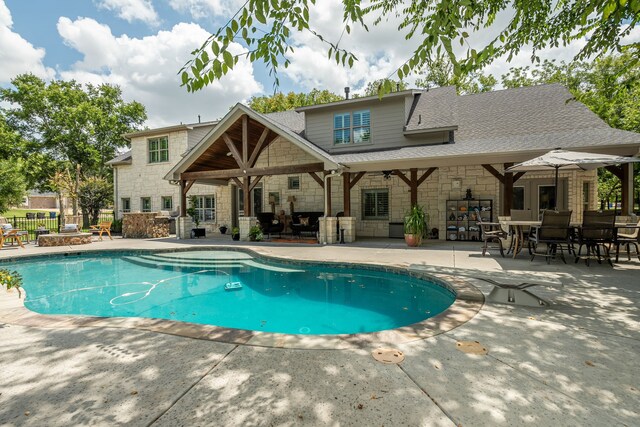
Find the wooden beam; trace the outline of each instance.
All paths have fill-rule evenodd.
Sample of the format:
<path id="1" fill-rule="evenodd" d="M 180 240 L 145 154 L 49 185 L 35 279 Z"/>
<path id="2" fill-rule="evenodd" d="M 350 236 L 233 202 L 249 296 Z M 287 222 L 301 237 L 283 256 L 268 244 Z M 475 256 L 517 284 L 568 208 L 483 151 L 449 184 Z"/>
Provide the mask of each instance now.
<path id="1" fill-rule="evenodd" d="M 417 191 L 418 187 L 417 182 L 417 168 L 411 168 L 410 171 L 410 182 L 411 180 L 410 189 L 410 205 L 413 206 L 417 204 Z"/>
<path id="2" fill-rule="evenodd" d="M 185 217 L 187 216 L 186 211 L 186 190 L 185 192 L 186 181 L 184 180 L 180 180 L 180 215 L 181 217 Z"/>
<path id="3" fill-rule="evenodd" d="M 350 172 L 343 172 L 343 207 L 344 217 L 351 217 L 350 206 L 350 192 L 351 188 L 350 183 Z"/>
<path id="4" fill-rule="evenodd" d="M 327 199 L 327 203 L 326 207 L 327 211 L 325 214 L 327 216 L 331 216 L 332 209 L 331 198 L 331 182 L 332 178 L 330 177 L 326 179 L 326 183 L 327 185 L 323 187 L 325 191 L 325 196 Z"/>
<path id="5" fill-rule="evenodd" d="M 243 165 L 247 166 L 248 156 L 248 117 L 245 113 L 242 117 L 242 159 Z"/>
<path id="6" fill-rule="evenodd" d="M 634 182 L 633 177 L 633 163 L 627 163 L 620 166 L 622 170 L 621 189 L 621 215 L 630 215 L 633 211 L 633 186 Z"/>
<path id="7" fill-rule="evenodd" d="M 404 173 L 399 170 L 395 169 L 397 170 L 393 170 L 394 175 L 396 175 L 397 176 L 409 186 L 411 186 L 411 182 L 404 174 Z"/>
<path id="8" fill-rule="evenodd" d="M 495 177 L 502 183 L 504 184 L 504 176 L 489 164 L 482 164 L 483 167 Z"/>
<path id="9" fill-rule="evenodd" d="M 241 188 L 243 187 L 243 183 L 236 177 L 231 177 L 231 178 L 238 187 Z"/>
<path id="10" fill-rule="evenodd" d="M 195 180 L 191 180 L 193 181 L 186 182 L 186 185 L 184 189 L 184 194 L 186 195 L 195 182 Z"/>
<path id="11" fill-rule="evenodd" d="M 365 172 L 360 172 L 356 174 L 356 175 L 350 183 L 350 189 L 352 189 L 357 183 L 365 174 Z"/>
<path id="12" fill-rule="evenodd" d="M 269 128 L 265 127 L 250 157 L 247 165 L 248 167 L 252 167 L 254 166 L 261 151 L 263 145 L 269 133 Z M 273 142 L 273 140 L 269 142 Z"/>
<path id="13" fill-rule="evenodd" d="M 512 172 L 505 172 L 503 181 L 504 191 L 504 198 L 502 206 L 502 214 L 505 216 L 510 216 L 513 202 L 513 186 L 514 178 Z M 504 168 L 505 170 L 513 165 L 513 163 L 504 163 Z"/>
<path id="14" fill-rule="evenodd" d="M 315 172 L 308 172 L 309 175 L 317 182 L 320 187 L 324 188 L 324 183 L 323 179 L 318 176 Z"/>
<path id="15" fill-rule="evenodd" d="M 250 176 L 260 176 L 281 175 L 298 173 L 319 172 L 324 170 L 324 164 L 320 162 L 318 163 L 313 163 L 285 166 L 276 166 L 255 168 L 215 170 L 208 171 L 186 172 L 180 174 L 180 178 L 188 180 L 203 179 L 229 179 L 233 177 Z"/>
<path id="16" fill-rule="evenodd" d="M 513 181 L 514 183 L 518 181 L 526 172 L 521 172 L 523 171 L 519 172 L 518 172 L 513 175 Z"/>
<path id="17" fill-rule="evenodd" d="M 263 176 L 256 176 L 252 181 L 249 189 L 250 191 L 254 189 L 257 184 L 259 183 Z"/>
<path id="18" fill-rule="evenodd" d="M 623 180 L 624 177 L 622 167 L 620 166 L 615 166 L 611 165 L 609 166 L 605 166 L 605 169 L 611 172 L 612 173 L 621 180 Z"/>
<path id="19" fill-rule="evenodd" d="M 251 208 L 250 185 L 250 176 L 244 176 L 243 179 L 243 188 L 244 210 L 244 216 L 246 217 L 250 217 L 251 215 Z"/>
<path id="20" fill-rule="evenodd" d="M 244 164 L 240 154 L 228 134 L 224 133 L 223 132 L 222 137 L 228 147 L 234 158 L 239 167 L 242 168 L 244 167 Z"/>
<path id="21" fill-rule="evenodd" d="M 437 170 L 437 168 L 435 167 L 431 167 L 423 173 L 421 177 L 417 180 L 417 185 L 420 186 L 431 174 Z"/>

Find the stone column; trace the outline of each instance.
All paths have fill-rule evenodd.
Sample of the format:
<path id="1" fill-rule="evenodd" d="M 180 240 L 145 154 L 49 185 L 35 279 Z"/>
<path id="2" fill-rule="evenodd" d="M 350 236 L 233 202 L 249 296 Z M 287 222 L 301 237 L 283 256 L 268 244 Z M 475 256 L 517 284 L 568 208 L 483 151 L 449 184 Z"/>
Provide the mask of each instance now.
<path id="1" fill-rule="evenodd" d="M 319 243 L 324 244 L 332 244 L 338 242 L 339 240 L 336 229 L 337 219 L 336 217 L 320 217 L 319 220 Z"/>
<path id="2" fill-rule="evenodd" d="M 191 217 L 186 216 L 184 217 L 178 217 L 176 223 L 176 235 L 177 239 L 186 239 L 191 238 L 191 230 L 194 225 Z"/>
<path id="3" fill-rule="evenodd" d="M 350 243 L 356 240 L 356 217 L 340 217 L 340 230 L 344 229 L 344 237 L 345 243 Z"/>
<path id="4" fill-rule="evenodd" d="M 248 217 L 239 217 L 239 232 L 241 241 L 249 241 L 249 231 L 252 226 L 256 225 L 257 221 L 257 217 Z"/>

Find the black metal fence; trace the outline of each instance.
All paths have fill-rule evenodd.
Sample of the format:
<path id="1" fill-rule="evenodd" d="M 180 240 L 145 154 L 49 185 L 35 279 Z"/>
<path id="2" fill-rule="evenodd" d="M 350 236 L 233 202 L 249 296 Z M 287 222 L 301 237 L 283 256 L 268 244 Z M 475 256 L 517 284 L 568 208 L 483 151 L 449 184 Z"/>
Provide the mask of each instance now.
<path id="1" fill-rule="evenodd" d="M 53 212 L 45 215 L 30 215 L 23 217 L 14 216 L 5 218 L 15 228 L 24 231 L 28 231 L 30 240 L 35 239 L 37 230 L 45 230 L 51 233 L 55 233 L 59 232 L 62 223 L 62 219 L 57 213 L 53 216 Z M 98 222 L 105 221 L 114 221 L 114 212 L 102 212 L 99 216 Z M 90 228 L 91 223 L 88 215 L 82 215 L 80 227 L 85 230 Z"/>

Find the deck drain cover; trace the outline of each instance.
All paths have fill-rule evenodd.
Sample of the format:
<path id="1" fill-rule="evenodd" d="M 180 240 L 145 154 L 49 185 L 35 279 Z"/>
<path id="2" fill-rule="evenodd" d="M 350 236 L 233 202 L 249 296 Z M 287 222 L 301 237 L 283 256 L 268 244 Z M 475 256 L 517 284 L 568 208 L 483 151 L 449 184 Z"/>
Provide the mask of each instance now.
<path id="1" fill-rule="evenodd" d="M 477 341 L 459 341 L 456 343 L 456 347 L 458 350 L 468 354 L 485 355 L 488 353 L 488 349 L 479 342 Z"/>
<path id="2" fill-rule="evenodd" d="M 402 362 L 405 357 L 403 353 L 396 349 L 380 348 L 372 351 L 372 355 L 374 359 L 382 363 L 389 364 L 397 364 Z"/>

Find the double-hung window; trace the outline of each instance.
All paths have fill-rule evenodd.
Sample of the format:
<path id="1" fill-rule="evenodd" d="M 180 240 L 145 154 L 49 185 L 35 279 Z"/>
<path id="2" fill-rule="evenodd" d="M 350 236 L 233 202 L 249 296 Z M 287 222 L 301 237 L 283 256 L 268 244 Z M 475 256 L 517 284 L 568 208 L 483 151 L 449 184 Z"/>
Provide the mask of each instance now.
<path id="1" fill-rule="evenodd" d="M 167 162 L 169 161 L 168 138 L 166 137 L 152 138 L 148 140 L 148 163 L 156 163 Z"/>
<path id="2" fill-rule="evenodd" d="M 200 221 L 210 221 L 215 222 L 216 218 L 216 214 L 215 198 L 212 194 L 211 196 L 197 196 L 195 208 Z"/>
<path id="3" fill-rule="evenodd" d="M 131 210 L 131 202 L 130 198 L 122 198 L 121 201 L 121 208 L 122 212 L 130 212 Z"/>
<path id="4" fill-rule="evenodd" d="M 142 197 L 141 200 L 141 211 L 144 212 L 151 212 L 151 198 L 149 197 Z"/>
<path id="5" fill-rule="evenodd" d="M 370 113 L 368 109 L 364 111 L 353 112 L 353 144 L 362 143 L 370 143 Z"/>
<path id="6" fill-rule="evenodd" d="M 172 210 L 173 208 L 173 201 L 171 196 L 164 196 L 161 198 L 161 202 L 162 210 Z"/>
<path id="7" fill-rule="evenodd" d="M 389 193 L 388 189 L 362 189 L 362 218 L 365 220 L 381 220 L 389 218 Z"/>
<path id="8" fill-rule="evenodd" d="M 334 114 L 334 145 L 351 144 L 351 116 L 349 112 L 345 114 Z"/>
<path id="9" fill-rule="evenodd" d="M 364 110 L 351 113 L 334 114 L 334 145 L 342 145 L 366 143 L 371 143 L 370 120 L 370 110 Z"/>

